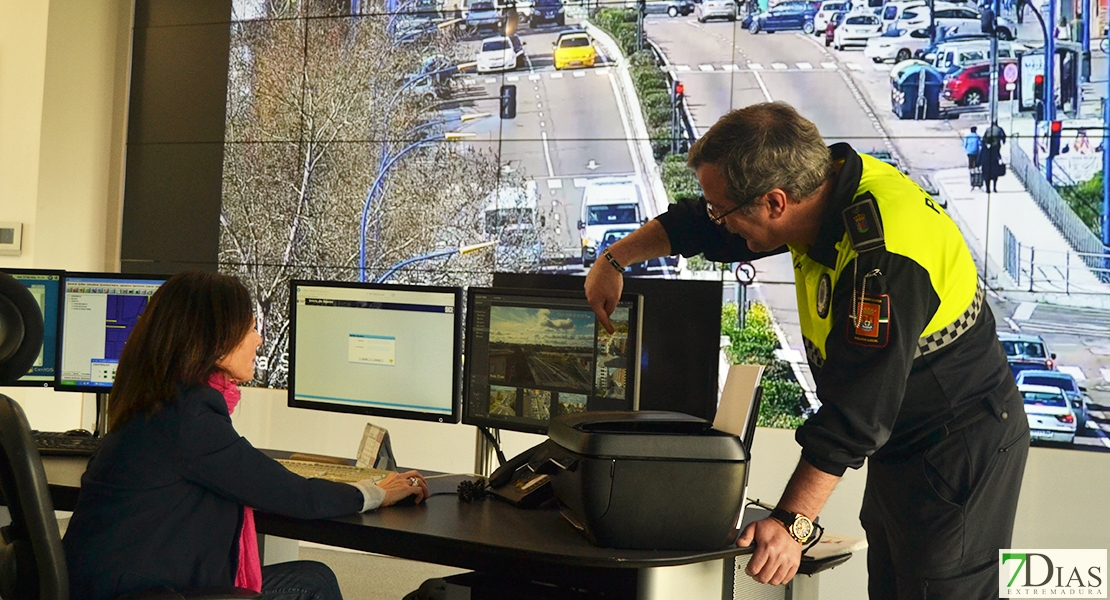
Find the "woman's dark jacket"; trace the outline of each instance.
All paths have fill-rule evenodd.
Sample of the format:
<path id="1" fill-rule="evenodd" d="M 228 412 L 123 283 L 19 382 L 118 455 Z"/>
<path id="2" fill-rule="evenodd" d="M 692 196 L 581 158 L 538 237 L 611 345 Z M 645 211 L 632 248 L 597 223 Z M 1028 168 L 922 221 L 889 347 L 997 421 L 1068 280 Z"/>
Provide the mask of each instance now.
<path id="1" fill-rule="evenodd" d="M 244 504 L 262 511 L 302 518 L 326 518 L 356 513 L 363 508 L 363 495 L 355 486 L 296 476 L 255 448 L 234 430 L 223 395 L 206 385 L 185 390 L 153 416 L 137 416 L 109 435 L 83 475 L 80 496 L 64 539 L 73 600 L 105 599 L 136 590 L 159 586 L 180 588 L 232 586 L 238 563 L 238 543 Z"/>

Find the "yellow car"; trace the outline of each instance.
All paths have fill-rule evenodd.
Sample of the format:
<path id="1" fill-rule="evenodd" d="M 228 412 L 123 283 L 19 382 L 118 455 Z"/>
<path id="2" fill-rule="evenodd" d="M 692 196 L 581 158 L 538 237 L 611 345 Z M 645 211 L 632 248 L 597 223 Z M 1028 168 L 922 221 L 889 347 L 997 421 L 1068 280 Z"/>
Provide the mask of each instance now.
<path id="1" fill-rule="evenodd" d="M 581 32 L 563 33 L 554 44 L 554 65 L 557 70 L 569 67 L 593 67 L 597 59 L 597 53 L 588 34 Z"/>

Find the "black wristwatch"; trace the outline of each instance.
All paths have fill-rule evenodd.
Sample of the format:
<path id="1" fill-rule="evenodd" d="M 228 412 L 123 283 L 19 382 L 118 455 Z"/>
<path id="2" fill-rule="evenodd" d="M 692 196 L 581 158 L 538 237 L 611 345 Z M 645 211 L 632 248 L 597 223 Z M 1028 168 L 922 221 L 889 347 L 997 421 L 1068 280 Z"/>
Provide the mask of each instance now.
<path id="1" fill-rule="evenodd" d="M 812 521 L 806 516 L 781 509 L 775 508 L 770 513 L 770 517 L 774 518 L 782 522 L 791 536 L 800 543 L 805 544 L 811 540 L 814 532 L 814 526 Z"/>

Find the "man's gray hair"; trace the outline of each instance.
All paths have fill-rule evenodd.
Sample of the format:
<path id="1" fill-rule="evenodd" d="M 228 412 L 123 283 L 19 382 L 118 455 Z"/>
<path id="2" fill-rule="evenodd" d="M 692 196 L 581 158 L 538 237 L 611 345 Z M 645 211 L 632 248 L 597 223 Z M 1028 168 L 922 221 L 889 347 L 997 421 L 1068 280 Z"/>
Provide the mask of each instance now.
<path id="1" fill-rule="evenodd" d="M 785 102 L 772 102 L 753 105 L 727 113 L 703 136 L 689 150 L 687 166 L 695 170 L 704 164 L 712 164 L 721 169 L 726 179 L 726 196 L 744 211 L 751 211 L 756 199 L 777 188 L 786 192 L 790 200 L 796 202 L 812 194 L 835 173 L 831 155 L 816 126 Z"/>

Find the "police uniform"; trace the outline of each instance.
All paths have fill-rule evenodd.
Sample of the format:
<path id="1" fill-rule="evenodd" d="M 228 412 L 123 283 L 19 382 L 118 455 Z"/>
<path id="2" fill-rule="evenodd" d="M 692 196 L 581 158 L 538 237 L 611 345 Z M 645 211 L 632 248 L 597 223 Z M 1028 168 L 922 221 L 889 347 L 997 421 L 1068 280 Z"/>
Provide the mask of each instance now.
<path id="1" fill-rule="evenodd" d="M 969 250 L 955 223 L 923 190 L 895 168 L 840 143 L 830 148 L 838 170 L 816 242 L 811 246 L 788 246 L 766 254 L 751 252 L 743 238 L 711 223 L 703 199 L 675 204 L 659 218 L 674 251 L 688 257 L 702 252 L 710 260 L 733 263 L 789 250 L 793 260 L 801 330 L 821 406 L 795 433 L 805 461 L 836 477 L 870 459 L 861 518 L 867 537 L 870 598 L 997 598 L 997 549 L 1009 547 L 1029 438 L 1027 421 Z"/>

